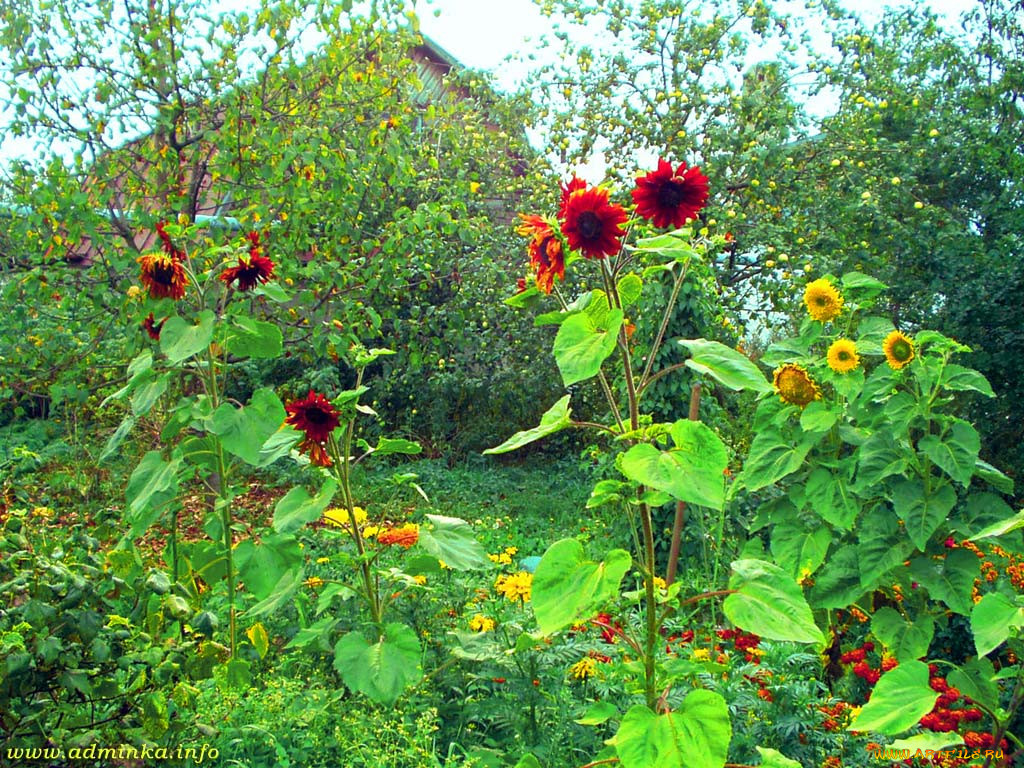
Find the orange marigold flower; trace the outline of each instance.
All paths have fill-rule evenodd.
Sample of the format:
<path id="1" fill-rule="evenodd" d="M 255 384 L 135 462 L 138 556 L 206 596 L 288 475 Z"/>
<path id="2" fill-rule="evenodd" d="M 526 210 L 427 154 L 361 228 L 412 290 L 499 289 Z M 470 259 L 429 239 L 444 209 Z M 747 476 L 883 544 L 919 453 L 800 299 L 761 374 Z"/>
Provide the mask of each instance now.
<path id="1" fill-rule="evenodd" d="M 418 525 L 412 523 L 408 523 L 399 527 L 395 527 L 384 529 L 378 534 L 377 538 L 380 543 L 386 545 L 395 545 L 408 549 L 417 543 L 419 536 Z"/>

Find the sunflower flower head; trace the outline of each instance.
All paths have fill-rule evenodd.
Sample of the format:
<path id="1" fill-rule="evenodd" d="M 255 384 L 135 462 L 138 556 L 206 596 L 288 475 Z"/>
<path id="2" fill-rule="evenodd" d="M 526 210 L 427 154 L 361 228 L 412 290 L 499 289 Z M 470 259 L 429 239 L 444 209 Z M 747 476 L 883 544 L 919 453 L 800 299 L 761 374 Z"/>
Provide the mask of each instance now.
<path id="1" fill-rule="evenodd" d="M 794 364 L 785 364 L 774 371 L 773 385 L 782 400 L 789 404 L 796 405 L 802 408 L 811 402 L 821 398 L 821 391 L 805 369 L 801 366 Z"/>
<path id="2" fill-rule="evenodd" d="M 804 302 L 811 317 L 816 321 L 825 322 L 835 319 L 840 313 L 844 304 L 844 300 L 842 296 L 829 280 L 823 278 L 811 282 L 806 286 L 804 294 Z"/>
<path id="3" fill-rule="evenodd" d="M 888 365 L 894 370 L 899 370 L 910 363 L 915 358 L 915 350 L 913 341 L 897 329 L 887 335 L 882 346 Z"/>
<path id="4" fill-rule="evenodd" d="M 561 218 L 562 230 L 570 249 L 578 251 L 585 257 L 599 259 L 614 255 L 620 250 L 622 237 L 626 234 L 623 227 L 629 216 L 622 206 L 609 202 L 609 190 L 599 187 L 576 189 L 569 194 L 564 206 L 564 213 Z"/>
<path id="5" fill-rule="evenodd" d="M 499 576 L 495 583 L 495 590 L 511 602 L 521 601 L 525 603 L 530 600 L 532 588 L 533 574 L 523 571 L 513 574 Z"/>
<path id="6" fill-rule="evenodd" d="M 304 438 L 299 447 L 300 452 L 307 452 L 313 464 L 319 466 L 330 466 L 332 462 L 324 446 L 333 431 L 340 423 L 340 415 L 323 395 L 310 390 L 307 397 L 286 406 L 287 416 L 285 422 L 304 434 Z"/>
<path id="7" fill-rule="evenodd" d="M 164 253 L 149 253 L 139 257 L 136 262 L 140 264 L 140 280 L 147 290 L 152 299 L 169 298 L 176 300 L 182 299 L 185 294 L 185 289 L 189 282 L 182 262 L 177 256 Z"/>
<path id="8" fill-rule="evenodd" d="M 674 170 L 672 163 L 664 159 L 659 159 L 657 169 L 637 179 L 632 194 L 636 207 L 637 214 L 651 221 L 655 227 L 682 227 L 689 219 L 694 219 L 707 202 L 709 194 L 709 183 L 698 167 L 688 168 L 686 163 L 680 163 Z"/>
<path id="9" fill-rule="evenodd" d="M 844 374 L 856 369 L 860 363 L 860 359 L 856 349 L 856 344 L 849 339 L 841 338 L 831 344 L 827 353 L 827 361 L 830 368 L 837 373 Z"/>
<path id="10" fill-rule="evenodd" d="M 586 189 L 587 185 L 586 181 L 575 176 L 568 183 L 560 185 L 561 189 L 561 194 L 560 205 L 558 215 L 560 219 L 564 217 L 567 202 L 571 194 L 576 191 Z"/>
<path id="11" fill-rule="evenodd" d="M 530 238 L 527 248 L 531 270 L 535 273 L 536 288 L 549 295 L 553 289 L 554 278 L 565 279 L 565 262 L 562 243 L 549 223 L 540 216 L 519 214 L 522 222 L 516 229 L 517 233 Z"/>

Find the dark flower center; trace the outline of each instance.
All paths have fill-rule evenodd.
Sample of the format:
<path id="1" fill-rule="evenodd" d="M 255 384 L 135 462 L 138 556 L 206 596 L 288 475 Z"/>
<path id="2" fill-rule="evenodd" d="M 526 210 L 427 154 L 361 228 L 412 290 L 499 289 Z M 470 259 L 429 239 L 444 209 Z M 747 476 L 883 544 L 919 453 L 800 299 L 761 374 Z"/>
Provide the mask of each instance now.
<path id="1" fill-rule="evenodd" d="M 676 177 L 663 183 L 658 190 L 657 199 L 659 207 L 670 208 L 676 208 L 685 200 L 685 185 L 682 179 Z"/>
<path id="2" fill-rule="evenodd" d="M 838 359 L 842 361 L 846 361 L 851 359 L 850 353 L 845 350 L 841 350 L 838 354 Z"/>
<path id="3" fill-rule="evenodd" d="M 154 267 L 152 271 L 152 277 L 153 281 L 162 285 L 174 285 L 174 272 L 173 262 L 159 262 Z"/>
<path id="4" fill-rule="evenodd" d="M 894 358 L 901 361 L 905 360 L 909 360 L 912 354 L 912 350 L 909 344 L 903 340 L 899 340 L 892 346 L 892 354 Z"/>
<path id="5" fill-rule="evenodd" d="M 590 240 L 595 239 L 600 237 L 603 229 L 602 222 L 599 216 L 592 211 L 585 211 L 579 215 L 577 222 L 577 226 L 583 238 Z"/>
<path id="6" fill-rule="evenodd" d="M 330 418 L 330 414 L 318 407 L 314 407 L 312 408 L 307 408 L 305 412 L 305 419 L 315 425 L 327 424 Z"/>

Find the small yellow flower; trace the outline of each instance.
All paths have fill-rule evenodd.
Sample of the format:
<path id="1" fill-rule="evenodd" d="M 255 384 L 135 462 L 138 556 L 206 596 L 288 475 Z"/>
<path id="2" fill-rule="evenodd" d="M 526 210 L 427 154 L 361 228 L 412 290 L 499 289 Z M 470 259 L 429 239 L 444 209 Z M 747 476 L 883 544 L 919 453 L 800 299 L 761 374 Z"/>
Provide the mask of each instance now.
<path id="1" fill-rule="evenodd" d="M 914 359 L 915 355 L 914 345 L 911 339 L 897 329 L 888 334 L 883 343 L 883 350 L 888 364 L 894 370 L 900 370 Z"/>
<path id="2" fill-rule="evenodd" d="M 480 188 L 481 184 L 475 181 L 469 183 L 469 187 L 471 194 L 476 194 Z"/>
<path id="3" fill-rule="evenodd" d="M 692 659 L 695 661 L 710 661 L 711 657 L 711 651 L 706 648 L 698 648 L 693 650 L 692 655 Z"/>
<path id="4" fill-rule="evenodd" d="M 420 574 L 413 577 L 416 584 L 422 586 L 427 583 L 427 579 L 425 575 Z"/>
<path id="5" fill-rule="evenodd" d="M 810 402 L 821 399 L 821 391 L 803 367 L 793 364 L 786 364 L 774 371 L 773 384 L 776 391 L 784 402 L 804 408 Z"/>
<path id="6" fill-rule="evenodd" d="M 329 557 L 319 557 L 321 558 L 317 558 L 316 563 L 320 565 L 327 564 L 331 561 Z"/>
<path id="7" fill-rule="evenodd" d="M 493 631 L 496 626 L 496 622 L 491 618 L 481 614 L 477 614 L 469 620 L 469 628 L 475 632 L 480 632 L 480 633 Z"/>
<path id="8" fill-rule="evenodd" d="M 505 548 L 504 552 L 510 556 L 515 556 L 518 552 L 518 548 L 514 546 L 510 546 Z"/>
<path id="9" fill-rule="evenodd" d="M 804 302 L 811 317 L 816 321 L 825 322 L 832 320 L 840 314 L 845 300 L 829 280 L 823 278 L 813 281 L 806 286 L 804 294 Z"/>
<path id="10" fill-rule="evenodd" d="M 589 657 L 585 657 L 572 665 L 569 669 L 569 675 L 573 678 L 580 680 L 586 680 L 593 676 L 596 670 L 597 664 L 596 659 Z"/>
<path id="11" fill-rule="evenodd" d="M 325 583 L 323 579 L 319 577 L 314 576 L 305 580 L 304 583 L 305 586 L 313 589 L 321 587 Z"/>
<path id="12" fill-rule="evenodd" d="M 348 510 L 344 508 L 330 508 L 324 511 L 323 516 L 324 522 L 330 525 L 341 527 L 348 526 L 350 520 Z M 367 522 L 368 516 L 367 512 L 361 507 L 355 506 L 353 509 L 355 520 L 360 526 Z"/>
<path id="13" fill-rule="evenodd" d="M 499 576 L 495 583 L 495 590 L 500 594 L 504 595 L 509 601 L 514 602 L 521 599 L 524 603 L 530 600 L 532 586 L 533 574 L 528 572 L 522 571 L 514 574 Z"/>
<path id="14" fill-rule="evenodd" d="M 34 517 L 48 519 L 54 516 L 55 512 L 51 507 L 45 506 L 36 506 L 30 514 Z"/>
<path id="15" fill-rule="evenodd" d="M 131 285 L 127 290 L 127 295 L 129 299 L 134 300 L 138 298 L 142 295 L 142 291 L 140 287 L 135 285 Z"/>
<path id="16" fill-rule="evenodd" d="M 838 373 L 844 374 L 856 369 L 860 363 L 860 359 L 854 342 L 848 339 L 837 339 L 829 348 L 827 354 L 827 361 L 830 368 L 834 371 Z"/>
<path id="17" fill-rule="evenodd" d="M 375 525 L 369 525 L 362 530 L 362 534 L 364 539 L 370 539 L 376 536 L 380 531 L 380 527 Z"/>
<path id="18" fill-rule="evenodd" d="M 655 576 L 653 580 L 654 585 L 657 590 L 667 590 L 667 583 L 664 578 Z"/>

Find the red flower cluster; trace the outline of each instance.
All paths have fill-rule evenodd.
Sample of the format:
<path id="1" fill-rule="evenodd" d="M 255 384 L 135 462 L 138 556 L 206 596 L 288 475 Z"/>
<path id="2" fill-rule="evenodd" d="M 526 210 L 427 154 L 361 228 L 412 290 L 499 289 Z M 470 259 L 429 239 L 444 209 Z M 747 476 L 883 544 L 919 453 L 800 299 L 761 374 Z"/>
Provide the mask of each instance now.
<path id="1" fill-rule="evenodd" d="M 299 447 L 300 451 L 308 452 L 311 462 L 318 466 L 330 466 L 332 461 L 326 450 L 325 445 L 334 429 L 340 425 L 340 415 L 324 396 L 310 389 L 307 397 L 286 406 L 287 417 L 285 423 L 304 433 L 304 438 Z"/>
<path id="2" fill-rule="evenodd" d="M 622 634 L 623 626 L 618 622 L 613 620 L 612 614 L 602 612 L 590 621 L 596 626 L 601 628 L 601 638 L 606 643 L 612 644 L 616 642 L 618 635 Z"/>
<path id="3" fill-rule="evenodd" d="M 561 185 L 561 197 L 557 216 L 560 232 L 540 216 L 519 214 L 523 222 L 517 228 L 518 233 L 530 238 L 528 249 L 531 268 L 535 272 L 538 290 L 551 293 L 554 275 L 564 279 L 565 263 L 564 247 L 578 252 L 588 259 L 601 259 L 616 255 L 621 249 L 629 214 L 623 206 L 610 201 L 609 191 L 602 187 L 589 187 L 585 181 L 575 176 L 568 182 Z M 659 159 L 657 169 L 637 178 L 632 195 L 637 216 L 650 220 L 656 227 L 681 226 L 696 215 L 707 203 L 709 192 L 708 180 L 697 167 L 688 168 L 685 162 L 674 167 L 669 160 Z"/>
<path id="4" fill-rule="evenodd" d="M 722 640 L 732 640 L 736 650 L 744 653 L 746 661 L 756 664 L 760 664 L 760 658 L 754 652 L 759 646 L 761 639 L 758 635 L 751 633 L 746 633 L 741 629 L 728 629 L 716 631 L 717 637 Z"/>
<path id="5" fill-rule="evenodd" d="M 822 705 L 818 707 L 819 711 L 826 715 L 823 721 L 822 726 L 825 730 L 833 732 L 839 731 L 844 725 L 852 708 L 850 704 L 840 700 L 831 705 Z"/>
<path id="6" fill-rule="evenodd" d="M 268 282 L 273 275 L 275 266 L 272 260 L 261 254 L 260 233 L 253 231 L 248 233 L 247 238 L 250 244 L 247 256 L 239 256 L 237 266 L 227 268 L 220 275 L 220 280 L 229 285 L 237 280 L 237 289 L 244 292 L 251 290 L 258 284 Z"/>

